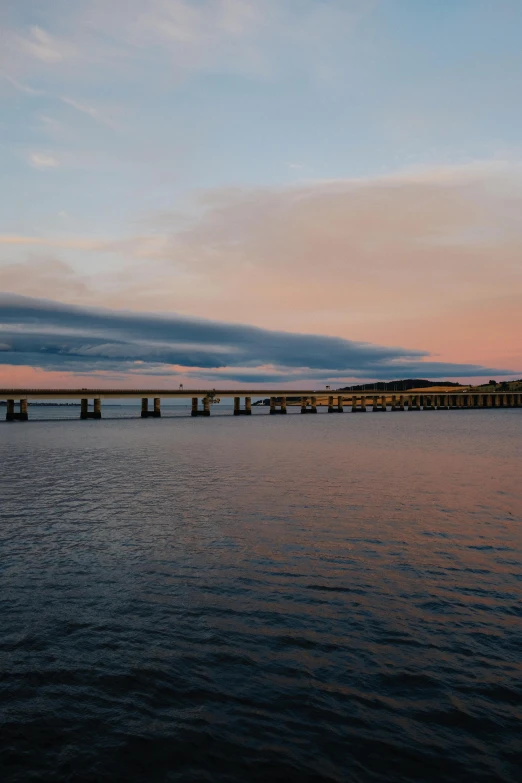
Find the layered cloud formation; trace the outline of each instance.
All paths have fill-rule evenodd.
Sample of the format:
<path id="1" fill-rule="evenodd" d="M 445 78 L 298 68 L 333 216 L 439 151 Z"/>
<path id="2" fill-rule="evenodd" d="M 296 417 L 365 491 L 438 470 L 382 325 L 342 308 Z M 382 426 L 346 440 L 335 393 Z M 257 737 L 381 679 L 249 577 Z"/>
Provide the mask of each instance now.
<path id="1" fill-rule="evenodd" d="M 194 377 L 216 381 L 293 383 L 316 379 L 324 381 L 356 377 L 387 378 L 391 376 L 428 377 L 446 377 L 476 376 L 491 373 L 508 375 L 510 371 L 471 365 L 431 362 L 426 352 L 374 345 L 328 336 L 274 331 L 251 326 L 184 317 L 78 307 L 47 300 L 5 294 L 0 296 L 0 363 L 13 366 L 28 365 L 49 371 L 72 371 L 83 374 L 104 373 L 109 380 L 116 373 L 125 373 L 127 377 L 147 375 Z"/>
<path id="2" fill-rule="evenodd" d="M 311 371 L 372 378 L 390 374 L 417 372 L 412 362 L 421 360 L 423 374 L 468 378 L 489 374 L 491 367 L 522 368 L 521 346 L 516 325 L 522 306 L 522 232 L 519 216 L 522 205 L 522 169 L 498 162 L 405 171 L 383 177 L 302 183 L 291 187 L 222 189 L 204 192 L 184 217 L 173 212 L 155 213 L 143 223 L 144 232 L 119 238 L 82 235 L 0 235 L 0 289 L 27 296 L 47 297 L 82 306 L 184 313 L 186 324 L 199 323 L 198 316 L 218 323 L 206 327 L 203 353 L 191 342 L 189 356 L 179 348 L 184 339 L 179 316 L 155 342 L 130 350 L 136 333 L 111 348 L 113 362 L 143 361 L 204 368 L 210 373 L 226 367 L 303 367 Z M 248 322 L 265 330 L 261 348 L 245 350 L 246 329 L 231 326 L 224 337 L 224 321 Z M 346 349 L 366 343 L 404 346 L 405 350 L 378 356 L 372 351 L 347 359 Z M 304 352 L 289 337 L 290 359 L 269 335 L 302 331 Z M 89 353 L 107 367 L 101 346 L 115 340 L 103 334 Z M 81 370 L 82 364 L 67 350 L 53 366 L 73 366 Z M 219 338 L 220 351 L 209 351 L 207 337 Z M 332 341 L 318 344 L 310 334 L 332 335 Z M 441 363 L 429 367 L 430 355 Z M 173 323 L 179 326 L 173 338 Z"/>

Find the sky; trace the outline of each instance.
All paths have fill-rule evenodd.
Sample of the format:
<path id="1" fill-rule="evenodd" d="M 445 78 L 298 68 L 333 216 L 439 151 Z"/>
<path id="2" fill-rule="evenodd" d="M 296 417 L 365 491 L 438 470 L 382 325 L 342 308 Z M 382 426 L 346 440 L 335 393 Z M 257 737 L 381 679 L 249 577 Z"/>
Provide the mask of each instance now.
<path id="1" fill-rule="evenodd" d="M 305 388 L 408 377 L 470 381 L 522 377 L 522 101 L 521 0 L 33 0 L 0 0 L 0 378 L 0 387 L 108 386 L 213 387 L 272 384 Z"/>

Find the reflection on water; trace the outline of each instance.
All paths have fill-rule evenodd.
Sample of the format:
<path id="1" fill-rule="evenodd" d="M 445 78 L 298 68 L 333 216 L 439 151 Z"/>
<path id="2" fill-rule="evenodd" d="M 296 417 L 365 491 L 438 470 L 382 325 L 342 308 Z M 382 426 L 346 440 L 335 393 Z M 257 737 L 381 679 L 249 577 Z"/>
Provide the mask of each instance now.
<path id="1" fill-rule="evenodd" d="M 356 416 L 272 417 L 257 409 L 251 418 L 224 415 L 192 420 L 183 409 L 170 419 L 117 419 L 83 422 L 75 420 L 0 424 L 2 464 L 0 521 L 2 631 L 0 636 L 2 745 L 0 764 L 6 780 L 247 781 L 518 781 L 522 760 L 520 739 L 522 615 L 522 410 L 445 412 Z M 41 418 L 53 417 L 58 409 L 35 409 Z"/>

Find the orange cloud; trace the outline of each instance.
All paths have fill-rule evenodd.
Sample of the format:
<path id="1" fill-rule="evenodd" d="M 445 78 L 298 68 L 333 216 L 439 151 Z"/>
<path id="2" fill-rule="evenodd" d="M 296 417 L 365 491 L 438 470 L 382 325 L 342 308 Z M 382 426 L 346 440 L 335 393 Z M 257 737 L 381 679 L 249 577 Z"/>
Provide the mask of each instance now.
<path id="1" fill-rule="evenodd" d="M 67 250 L 114 254 L 115 263 L 107 262 L 103 271 L 87 281 L 84 275 L 63 275 L 58 269 L 42 275 L 38 292 L 28 288 L 29 269 L 8 267 L 8 290 L 54 297 L 58 293 L 65 301 L 138 310 L 176 312 L 272 328 L 319 333 L 431 351 L 442 361 L 471 362 L 491 365 L 522 366 L 522 351 L 515 323 L 522 308 L 522 227 L 519 217 L 522 207 L 522 176 L 519 168 L 500 163 L 404 172 L 393 176 L 370 179 L 304 183 L 289 188 L 223 189 L 202 195 L 203 215 L 188 227 L 175 215 L 163 215 L 153 222 L 154 233 L 118 241 L 82 237 L 41 239 L 18 237 L 0 237 L 0 244 L 49 248 L 67 258 Z"/>

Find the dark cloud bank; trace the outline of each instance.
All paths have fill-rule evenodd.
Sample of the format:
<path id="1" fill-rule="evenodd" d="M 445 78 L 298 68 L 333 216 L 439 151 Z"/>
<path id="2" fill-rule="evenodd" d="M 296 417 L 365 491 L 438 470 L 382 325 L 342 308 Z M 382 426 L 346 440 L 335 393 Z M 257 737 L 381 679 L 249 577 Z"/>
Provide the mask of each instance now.
<path id="1" fill-rule="evenodd" d="M 426 352 L 354 342 L 334 337 L 273 331 L 250 326 L 215 322 L 181 316 L 159 315 L 85 308 L 45 300 L 0 293 L 0 364 L 28 365 L 48 370 L 70 371 L 89 374 L 95 371 L 136 375 L 178 375 L 179 371 L 168 365 L 180 365 L 186 374 L 218 380 L 266 382 L 312 379 L 332 380 L 350 378 L 386 379 L 392 377 L 474 377 L 488 375 L 513 375 L 512 371 L 467 364 L 455 364 L 426 361 Z"/>

